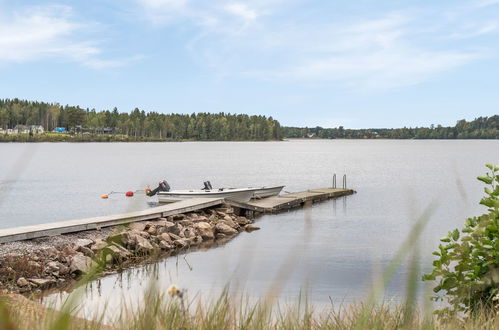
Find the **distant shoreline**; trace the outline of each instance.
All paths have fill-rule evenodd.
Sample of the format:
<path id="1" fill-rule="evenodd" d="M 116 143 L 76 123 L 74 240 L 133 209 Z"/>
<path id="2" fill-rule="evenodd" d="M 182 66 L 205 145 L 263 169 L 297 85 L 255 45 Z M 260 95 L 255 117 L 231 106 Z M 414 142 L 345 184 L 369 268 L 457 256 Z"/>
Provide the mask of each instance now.
<path id="1" fill-rule="evenodd" d="M 137 137 L 122 135 L 103 135 L 99 134 L 85 135 L 57 134 L 59 135 L 45 134 L 38 134 L 34 135 L 22 134 L 17 134 L 7 135 L 0 135 L 0 143 L 118 143 L 157 142 L 275 142 L 298 141 L 338 140 L 414 140 L 498 140 L 499 138 L 411 138 L 389 138 L 385 137 L 369 138 L 319 138 L 315 137 L 311 138 L 289 138 L 285 137 L 279 140 L 209 140 L 187 139 L 158 138 L 148 137 Z"/>

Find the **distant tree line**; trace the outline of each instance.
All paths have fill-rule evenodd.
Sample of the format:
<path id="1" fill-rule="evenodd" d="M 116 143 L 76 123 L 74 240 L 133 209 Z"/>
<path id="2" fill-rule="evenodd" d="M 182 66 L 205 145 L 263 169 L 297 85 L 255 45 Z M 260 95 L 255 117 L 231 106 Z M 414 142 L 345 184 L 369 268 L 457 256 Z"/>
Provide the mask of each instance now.
<path id="1" fill-rule="evenodd" d="M 499 115 L 495 115 L 490 117 L 479 117 L 472 121 L 459 120 L 455 126 L 451 127 L 436 126 L 432 125 L 429 127 L 401 128 L 385 129 L 387 128 L 375 129 L 346 129 L 342 126 L 335 128 L 327 128 L 317 127 L 313 128 L 287 127 L 283 127 L 283 136 L 287 138 L 317 138 L 332 139 L 336 138 L 353 139 L 372 139 L 376 138 L 395 139 L 499 139 Z"/>
<path id="2" fill-rule="evenodd" d="M 97 111 L 93 109 L 83 109 L 78 106 L 60 105 L 56 103 L 35 102 L 16 99 L 0 99 L 0 128 L 14 128 L 18 125 L 42 125 L 45 131 L 51 131 L 57 127 L 65 127 L 70 131 L 76 133 L 84 131 L 93 132 L 107 128 L 112 128 L 113 133 L 139 138 L 182 140 L 282 140 L 282 130 L 279 122 L 271 117 L 252 115 L 222 113 L 212 114 L 208 113 L 182 114 L 165 114 L 154 112 L 148 112 L 135 108 L 131 113 L 119 112 L 116 107 L 112 110 Z"/>
<path id="3" fill-rule="evenodd" d="M 18 125 L 42 125 L 45 131 L 51 131 L 56 127 L 65 127 L 69 131 L 76 133 L 86 132 L 110 131 L 137 140 L 213 140 L 221 141 L 234 140 L 279 140 L 283 138 L 366 139 L 382 138 L 389 139 L 499 139 L 499 115 L 488 117 L 479 117 L 472 121 L 459 120 L 455 126 L 449 127 L 438 126 L 407 128 L 347 129 L 342 126 L 336 128 L 308 127 L 281 127 L 278 121 L 271 117 L 241 114 L 219 113 L 168 114 L 149 112 L 135 108 L 131 113 L 119 112 L 116 107 L 112 110 L 97 111 L 93 109 L 84 109 L 78 106 L 60 105 L 56 103 L 37 102 L 15 99 L 0 99 L 0 129 L 14 128 Z"/>

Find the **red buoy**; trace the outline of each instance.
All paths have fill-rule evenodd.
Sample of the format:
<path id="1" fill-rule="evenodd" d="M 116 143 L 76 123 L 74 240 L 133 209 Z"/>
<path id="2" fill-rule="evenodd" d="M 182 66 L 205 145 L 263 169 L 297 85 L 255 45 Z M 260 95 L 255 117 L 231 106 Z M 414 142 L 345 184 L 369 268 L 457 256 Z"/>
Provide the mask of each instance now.
<path id="1" fill-rule="evenodd" d="M 126 197 L 130 197 L 134 196 L 134 195 L 133 191 L 127 191 L 125 194 Z"/>

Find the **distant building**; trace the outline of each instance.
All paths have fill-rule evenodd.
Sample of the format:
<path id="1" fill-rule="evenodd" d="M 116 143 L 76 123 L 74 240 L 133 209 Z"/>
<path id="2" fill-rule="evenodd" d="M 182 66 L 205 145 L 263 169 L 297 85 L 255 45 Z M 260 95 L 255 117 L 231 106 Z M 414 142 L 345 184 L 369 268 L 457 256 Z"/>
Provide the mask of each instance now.
<path id="1" fill-rule="evenodd" d="M 14 129 L 7 129 L 7 131 L 6 131 L 8 135 L 17 134 L 18 134 L 18 130 L 16 128 Z"/>
<path id="2" fill-rule="evenodd" d="M 11 134 L 40 134 L 44 133 L 44 129 L 43 126 L 39 125 L 17 125 Z"/>
<path id="3" fill-rule="evenodd" d="M 0 126 L 0 134 L 6 134 L 6 131 L 2 128 Z"/>

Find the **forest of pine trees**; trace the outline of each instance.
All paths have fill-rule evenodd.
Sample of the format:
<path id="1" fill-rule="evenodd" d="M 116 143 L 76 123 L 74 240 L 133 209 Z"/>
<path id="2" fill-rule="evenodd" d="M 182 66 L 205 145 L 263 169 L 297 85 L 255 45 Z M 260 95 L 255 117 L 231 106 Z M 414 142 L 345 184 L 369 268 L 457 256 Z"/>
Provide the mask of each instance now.
<path id="1" fill-rule="evenodd" d="M 336 138 L 349 139 L 371 139 L 375 138 L 396 139 L 499 139 L 499 115 L 495 115 L 490 117 L 479 117 L 472 121 L 459 120 L 455 126 L 451 127 L 444 127 L 440 125 L 428 127 L 405 128 L 398 128 L 388 129 L 384 128 L 378 129 L 346 129 L 341 126 L 337 128 L 327 128 L 317 127 L 313 128 L 287 127 L 283 127 L 283 136 L 289 138 L 319 138 L 332 139 Z"/>
<path id="2" fill-rule="evenodd" d="M 346 129 L 342 126 L 335 128 L 281 127 L 278 121 L 271 117 L 239 114 L 222 113 L 166 114 L 135 109 L 130 113 L 120 112 L 116 109 L 100 111 L 93 109 L 83 109 L 78 106 L 62 106 L 56 103 L 35 102 L 16 99 L 0 99 L 0 129 L 14 128 L 18 125 L 42 125 L 45 131 L 51 131 L 56 127 L 63 127 L 72 132 L 96 133 L 105 128 L 111 128 L 112 133 L 128 137 L 132 140 L 209 140 L 213 141 L 246 140 L 262 141 L 286 138 L 365 139 L 379 138 L 394 139 L 499 139 L 499 115 L 488 117 L 479 117 L 472 121 L 461 120 L 453 127 L 434 126 L 428 127 L 382 129 Z"/>
<path id="3" fill-rule="evenodd" d="M 0 101 L 0 128 L 14 128 L 18 125 L 42 125 L 45 131 L 51 131 L 56 127 L 63 127 L 70 131 L 77 132 L 81 131 L 93 133 L 104 128 L 112 128 L 113 133 L 138 138 L 146 138 L 180 140 L 214 140 L 218 141 L 235 140 L 278 140 L 282 138 L 281 128 L 279 122 L 270 117 L 263 116 L 221 113 L 213 114 L 208 113 L 186 114 L 165 114 L 154 112 L 146 112 L 136 108 L 130 113 L 119 112 L 115 107 L 112 111 L 99 111 L 87 109 L 83 109 L 78 106 L 62 106 L 58 104 L 26 101 L 17 99 L 5 99 Z"/>

